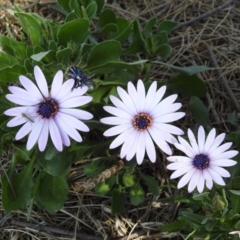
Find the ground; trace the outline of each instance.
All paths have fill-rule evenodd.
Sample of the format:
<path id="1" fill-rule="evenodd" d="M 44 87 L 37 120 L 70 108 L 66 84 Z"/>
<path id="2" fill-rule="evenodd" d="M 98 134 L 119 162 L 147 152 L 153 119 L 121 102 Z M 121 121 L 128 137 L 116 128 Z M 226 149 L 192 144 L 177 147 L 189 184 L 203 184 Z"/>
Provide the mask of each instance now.
<path id="1" fill-rule="evenodd" d="M 107 7 L 111 8 L 120 16 L 128 17 L 130 19 L 137 17 L 143 26 L 152 16 L 157 16 L 157 23 L 166 19 L 181 22 L 186 22 L 210 11 L 225 3 L 230 3 L 223 9 L 198 20 L 192 24 L 182 26 L 171 33 L 169 37 L 173 52 L 167 60 L 168 63 L 182 66 L 203 65 L 214 67 L 213 63 L 214 57 L 220 68 L 220 72 L 216 70 L 203 72 L 200 76 L 208 86 L 208 95 L 202 99 L 209 110 L 212 126 L 223 132 L 230 132 L 234 128 L 228 123 L 227 114 L 232 113 L 240 113 L 238 104 L 240 96 L 239 88 L 240 80 L 239 68 L 240 64 L 239 34 L 240 28 L 240 1 L 210 0 L 161 0 L 138 1 L 128 0 L 115 0 L 106 2 Z M 100 197 L 91 190 L 85 191 L 82 185 L 88 180 L 83 172 L 83 167 L 89 161 L 78 161 L 69 172 L 69 196 L 64 208 L 55 214 L 49 214 L 35 207 L 31 213 L 30 222 L 26 221 L 27 212 L 24 210 L 5 213 L 0 201 L 0 239 L 4 240 L 31 239 L 82 239 L 86 240 L 115 239 L 122 240 L 139 239 L 184 239 L 181 233 L 163 234 L 155 230 L 158 226 L 172 222 L 177 216 L 179 204 L 161 204 L 149 193 L 144 203 L 137 207 L 127 205 L 123 213 L 113 216 L 110 212 L 112 200 L 108 197 Z M 35 1 L 19 0 L 14 2 L 19 6 L 23 7 L 28 11 L 33 11 L 49 18 L 62 19 L 62 15 L 54 10 L 54 0 L 45 0 Z M 2 8 L 0 12 L 0 32 L 7 35 L 10 30 L 17 37 L 20 30 L 15 18 L 10 12 Z M 160 185 L 168 184 L 168 177 L 165 166 L 165 162 L 157 162 L 154 166 L 149 164 L 144 166 L 159 181 Z M 164 66 L 155 65 L 151 75 L 152 80 L 168 79 L 175 74 Z M 181 122 L 181 127 L 185 130 L 196 123 L 190 115 L 188 108 L 188 98 L 183 98 L 184 104 L 183 108 L 187 113 L 185 120 Z M 4 174 L 9 164 L 7 152 L 0 160 L 0 174 Z M 177 195 L 178 191 L 173 192 L 170 188 L 161 193 L 161 198 Z M 0 0 L 0 5 L 12 7 L 10 0 Z M 212 49 L 214 56 L 209 55 Z"/>

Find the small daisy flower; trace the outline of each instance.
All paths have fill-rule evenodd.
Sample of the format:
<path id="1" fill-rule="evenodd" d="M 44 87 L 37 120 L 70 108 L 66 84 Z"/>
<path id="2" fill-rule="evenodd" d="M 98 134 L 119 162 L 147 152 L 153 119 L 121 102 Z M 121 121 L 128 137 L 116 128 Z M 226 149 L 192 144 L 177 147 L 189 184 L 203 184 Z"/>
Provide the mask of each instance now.
<path id="1" fill-rule="evenodd" d="M 213 185 L 213 181 L 220 185 L 224 186 L 225 184 L 222 177 L 230 177 L 230 173 L 221 167 L 227 167 L 235 165 L 237 162 L 230 159 L 238 154 L 238 151 L 232 150 L 226 151 L 232 146 L 232 142 L 225 143 L 221 145 L 224 139 L 226 134 L 224 132 L 216 137 L 216 130 L 212 129 L 205 140 L 205 131 L 201 125 L 198 130 L 198 143 L 192 131 L 188 128 L 188 136 L 190 144 L 185 140 L 181 137 L 178 137 L 180 143 L 174 143 L 175 147 L 186 154 L 188 156 L 171 156 L 167 157 L 167 161 L 173 162 L 166 167 L 170 170 L 175 170 L 175 172 L 171 175 L 171 179 L 174 179 L 180 176 L 184 175 L 180 180 L 178 184 L 178 188 L 182 188 L 189 183 L 188 187 L 188 191 L 191 192 L 197 187 L 198 192 L 202 193 L 204 188 L 205 182 L 208 189 L 212 189 Z"/>
<path id="2" fill-rule="evenodd" d="M 128 92 L 118 86 L 117 90 L 121 100 L 120 100 L 114 96 L 110 96 L 110 99 L 115 106 L 116 107 L 104 106 L 104 110 L 115 116 L 113 117 L 108 117 L 101 119 L 101 122 L 111 125 L 117 125 L 104 132 L 104 136 L 108 137 L 118 135 L 110 146 L 110 150 L 123 144 L 121 149 L 120 156 L 122 158 L 126 157 L 127 160 L 131 160 L 136 153 L 137 164 L 141 164 L 144 158 L 145 150 L 151 162 L 156 162 L 156 153 L 153 142 L 154 141 L 161 150 L 170 155 L 173 154 L 168 144 L 169 143 L 173 143 L 177 141 L 172 134 L 179 135 L 183 134 L 182 130 L 168 123 L 178 120 L 183 117 L 186 113 L 176 111 L 181 108 L 182 104 L 174 102 L 178 96 L 175 94 L 168 97 L 163 100 L 162 99 L 166 91 L 166 85 L 157 90 L 157 83 L 156 81 L 152 83 L 146 95 L 145 88 L 142 80 L 138 80 L 137 87 L 136 89 L 131 81 L 128 84 Z"/>
<path id="3" fill-rule="evenodd" d="M 48 89 L 47 82 L 43 73 L 39 67 L 35 65 L 34 70 L 34 74 L 37 84 L 37 86 L 30 80 L 24 76 L 20 76 L 19 79 L 24 88 L 13 86 L 9 87 L 11 94 L 7 94 L 6 97 L 9 101 L 22 106 L 9 109 L 4 112 L 5 115 L 15 117 L 7 123 L 7 127 L 14 127 L 24 124 L 16 134 L 15 139 L 18 140 L 29 134 L 27 145 L 27 150 L 29 150 L 38 142 L 39 151 L 44 151 L 47 143 L 49 134 L 55 147 L 59 151 L 63 151 L 63 145 L 68 146 L 70 145 L 70 141 L 69 136 L 77 142 L 81 142 L 82 138 L 77 130 L 86 132 L 90 129 L 80 120 L 87 120 L 93 117 L 89 112 L 73 108 L 89 103 L 93 98 L 89 96 L 81 96 L 87 92 L 87 87 L 78 88 L 71 91 L 75 81 L 71 78 L 63 83 L 63 71 L 58 71 L 54 77 L 50 92 Z"/>

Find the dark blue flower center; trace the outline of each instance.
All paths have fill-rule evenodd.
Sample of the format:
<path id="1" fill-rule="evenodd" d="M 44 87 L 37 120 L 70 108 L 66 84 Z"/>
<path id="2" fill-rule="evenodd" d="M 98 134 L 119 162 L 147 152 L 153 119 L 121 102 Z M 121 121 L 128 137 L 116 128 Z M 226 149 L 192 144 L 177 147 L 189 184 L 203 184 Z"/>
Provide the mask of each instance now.
<path id="1" fill-rule="evenodd" d="M 59 108 L 57 102 L 52 99 L 47 99 L 45 100 L 39 104 L 39 108 L 37 112 L 43 117 L 41 118 L 47 118 L 47 119 L 54 116 L 58 111 Z"/>
<path id="2" fill-rule="evenodd" d="M 196 155 L 193 161 L 193 163 L 194 167 L 200 170 L 201 170 L 205 169 L 209 167 L 209 163 L 210 161 L 207 155 L 201 154 L 197 154 L 199 155 Z"/>
<path id="3" fill-rule="evenodd" d="M 133 126 L 134 126 L 136 130 L 141 131 L 147 130 L 150 126 L 151 128 L 152 123 L 152 119 L 149 114 L 144 113 L 140 113 L 136 115 L 133 120 Z"/>

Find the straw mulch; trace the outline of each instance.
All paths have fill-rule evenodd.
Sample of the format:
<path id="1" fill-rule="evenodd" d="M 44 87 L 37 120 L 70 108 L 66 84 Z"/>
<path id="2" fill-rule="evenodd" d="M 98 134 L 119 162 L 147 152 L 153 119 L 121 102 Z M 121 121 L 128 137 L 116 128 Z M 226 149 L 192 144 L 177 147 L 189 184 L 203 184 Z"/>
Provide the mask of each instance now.
<path id="1" fill-rule="evenodd" d="M 111 198 L 107 196 L 103 197 L 98 196 L 91 190 L 84 189 L 83 184 L 88 180 L 83 172 L 83 167 L 89 161 L 78 161 L 69 172 L 69 196 L 64 208 L 55 214 L 49 214 L 34 206 L 29 222 L 26 221 L 27 212 L 23 210 L 9 213 L 5 213 L 0 201 L 0 239 L 4 240 L 31 239 L 81 239 L 85 240 L 116 239 L 120 240 L 141 239 L 184 239 L 180 232 L 172 233 L 161 233 L 156 231 L 157 227 L 175 221 L 180 204 L 160 204 L 149 192 L 144 203 L 137 207 L 127 204 L 123 212 L 114 216 L 110 213 L 111 205 Z M 173 48 L 173 52 L 167 63 L 183 66 L 198 65 L 214 66 L 212 62 L 214 58 L 220 67 L 220 73 L 216 70 L 202 73 L 200 77 L 204 80 L 208 87 L 208 95 L 202 99 L 209 110 L 212 126 L 223 132 L 228 132 L 234 129 L 228 121 L 228 114 L 236 114 L 237 119 L 240 108 L 238 104 L 240 97 L 240 92 L 239 88 L 240 80 L 239 68 L 240 64 L 239 34 L 240 30 L 240 2 L 236 0 L 235 4 L 230 4 L 223 9 L 193 23 L 177 29 L 170 35 L 170 43 Z M 143 27 L 151 17 L 157 16 L 159 24 L 164 19 L 186 22 L 210 11 L 227 2 L 232 3 L 234 1 L 214 0 L 195 1 L 191 0 L 155 0 L 143 1 L 116 0 L 107 2 L 107 7 L 111 8 L 120 16 L 132 19 L 137 16 Z M 44 16 L 54 19 L 62 19 L 62 15 L 53 9 L 54 0 L 39 0 L 37 5 L 28 7 L 34 1 L 26 0 L 15 1 L 22 7 L 26 7 L 28 11 L 34 11 Z M 0 9 L 0 32 L 6 34 L 12 33 L 18 37 L 20 29 L 15 17 L 8 11 Z M 166 162 L 157 162 L 154 166 L 148 163 L 140 168 L 156 178 L 161 186 L 167 184 L 169 174 L 165 169 Z M 172 71 L 159 65 L 152 65 L 151 79 L 166 80 L 177 74 Z M 180 99 L 183 104 L 183 110 L 188 113 L 180 125 L 184 129 L 197 127 L 188 109 L 188 97 Z M 0 160 L 0 173 L 3 174 L 9 166 L 9 153 L 5 153 Z M 164 188 L 159 197 L 164 198 L 181 194 L 181 191 L 174 191 Z M 11 1 L 1 0 L 1 4 L 11 6 Z M 214 56 L 210 56 L 211 49 Z"/>

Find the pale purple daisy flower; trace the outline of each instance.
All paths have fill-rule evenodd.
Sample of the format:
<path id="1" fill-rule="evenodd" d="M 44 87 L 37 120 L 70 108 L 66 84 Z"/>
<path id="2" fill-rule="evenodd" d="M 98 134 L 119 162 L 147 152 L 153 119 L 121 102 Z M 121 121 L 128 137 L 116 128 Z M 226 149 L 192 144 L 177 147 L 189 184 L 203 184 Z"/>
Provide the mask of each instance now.
<path id="1" fill-rule="evenodd" d="M 202 193 L 204 188 L 205 182 L 208 189 L 212 189 L 213 185 L 213 181 L 220 185 L 224 186 L 225 184 L 222 177 L 230 177 L 230 173 L 222 167 L 227 167 L 235 165 L 237 162 L 230 159 L 238 154 L 238 151 L 234 150 L 227 150 L 232 146 L 232 142 L 225 143 L 221 145 L 224 139 L 226 134 L 224 132 L 216 137 L 216 131 L 214 127 L 210 132 L 205 140 L 205 131 L 201 125 L 198 130 L 198 142 L 196 139 L 192 131 L 188 128 L 188 136 L 190 144 L 185 140 L 181 137 L 178 137 L 180 143 L 174 143 L 175 147 L 186 154 L 188 156 L 171 156 L 167 157 L 167 160 L 173 162 L 167 166 L 167 169 L 176 171 L 169 177 L 172 179 L 178 178 L 180 176 L 184 175 L 180 180 L 178 184 L 178 188 L 182 188 L 189 183 L 188 187 L 188 191 L 191 192 L 197 187 L 198 192 Z"/>
<path id="2" fill-rule="evenodd" d="M 29 150 L 38 142 L 39 151 L 44 151 L 48 140 L 48 136 L 50 132 L 51 140 L 58 151 L 63 151 L 63 145 L 68 146 L 70 145 L 70 141 L 69 136 L 77 142 L 81 142 L 82 138 L 77 130 L 85 132 L 89 131 L 89 128 L 80 120 L 87 120 L 93 117 L 89 112 L 73 108 L 89 103 L 93 98 L 89 96 L 81 96 L 87 92 L 87 87 L 78 88 L 71 91 L 75 81 L 71 78 L 63 83 L 63 71 L 58 71 L 54 77 L 50 92 L 48 89 L 47 82 L 43 73 L 39 67 L 35 65 L 34 70 L 34 74 L 37 84 L 37 86 L 25 76 L 20 76 L 19 79 L 23 87 L 10 86 L 9 89 L 11 93 L 6 95 L 7 99 L 15 104 L 22 105 L 21 107 L 16 107 L 6 110 L 3 114 L 14 117 L 7 124 L 8 127 L 14 127 L 24 124 L 16 134 L 15 139 L 18 140 L 29 134 L 27 145 L 27 150 Z"/>
<path id="3" fill-rule="evenodd" d="M 173 143 L 177 141 L 172 134 L 179 135 L 183 134 L 183 131 L 179 128 L 168 123 L 178 120 L 183 117 L 186 113 L 176 111 L 181 108 L 182 104 L 173 102 L 177 99 L 177 94 L 172 95 L 162 100 L 163 97 L 166 91 L 166 85 L 157 90 L 157 82 L 155 81 L 152 83 L 146 95 L 145 88 L 142 80 L 138 80 L 137 87 L 136 89 L 131 81 L 128 84 L 128 93 L 120 87 L 116 88 L 121 99 L 120 100 L 114 96 L 110 96 L 110 99 L 115 106 L 116 107 L 105 106 L 104 109 L 115 117 L 108 117 L 101 119 L 101 122 L 111 125 L 118 125 L 111 128 L 104 132 L 104 136 L 113 136 L 118 135 L 110 145 L 110 150 L 123 144 L 121 149 L 120 156 L 122 158 L 126 157 L 127 160 L 131 160 L 136 153 L 137 164 L 141 164 L 144 158 L 145 150 L 151 162 L 156 162 L 156 153 L 153 140 L 161 150 L 171 156 L 172 151 L 168 143 Z"/>

